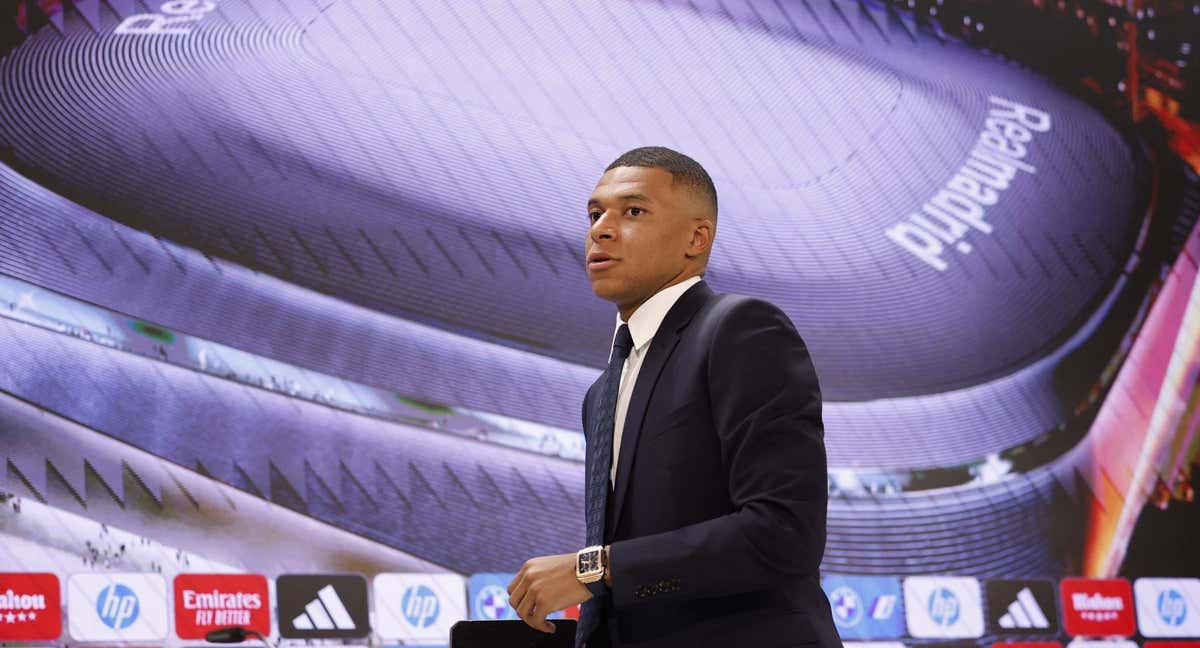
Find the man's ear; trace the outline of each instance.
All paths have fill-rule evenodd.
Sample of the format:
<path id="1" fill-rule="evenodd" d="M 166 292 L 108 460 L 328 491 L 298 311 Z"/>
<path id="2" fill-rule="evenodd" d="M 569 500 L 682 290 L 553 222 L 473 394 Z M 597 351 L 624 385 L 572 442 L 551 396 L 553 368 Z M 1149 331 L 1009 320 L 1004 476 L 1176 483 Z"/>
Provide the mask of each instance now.
<path id="1" fill-rule="evenodd" d="M 711 248 L 715 231 L 714 223 L 708 218 L 703 216 L 694 218 L 691 239 L 686 254 L 689 258 L 706 255 Z"/>

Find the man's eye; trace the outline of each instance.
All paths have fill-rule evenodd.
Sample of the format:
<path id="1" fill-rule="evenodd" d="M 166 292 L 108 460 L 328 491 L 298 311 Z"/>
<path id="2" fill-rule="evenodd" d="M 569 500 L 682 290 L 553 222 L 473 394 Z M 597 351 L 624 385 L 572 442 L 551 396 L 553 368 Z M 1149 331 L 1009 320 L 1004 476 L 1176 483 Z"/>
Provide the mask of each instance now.
<path id="1" fill-rule="evenodd" d="M 588 213 L 589 221 L 594 222 L 599 219 L 601 214 L 597 211 L 593 211 Z"/>
<path id="2" fill-rule="evenodd" d="M 640 215 L 641 212 L 642 214 L 642 209 L 638 207 L 630 207 L 629 211 L 631 215 L 636 216 Z"/>

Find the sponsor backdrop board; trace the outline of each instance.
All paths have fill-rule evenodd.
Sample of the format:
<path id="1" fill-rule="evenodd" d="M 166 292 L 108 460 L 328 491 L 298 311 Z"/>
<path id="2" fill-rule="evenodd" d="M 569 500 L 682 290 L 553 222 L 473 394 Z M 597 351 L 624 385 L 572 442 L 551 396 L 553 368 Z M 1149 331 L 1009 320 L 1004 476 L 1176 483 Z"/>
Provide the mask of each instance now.
<path id="1" fill-rule="evenodd" d="M 904 580 L 904 607 L 909 633 L 916 638 L 958 639 L 977 638 L 983 636 L 984 631 L 982 599 L 979 581 L 973 578 L 959 577 L 911 577 Z"/>
<path id="2" fill-rule="evenodd" d="M 160 573 L 99 573 L 95 574 L 74 574 L 68 579 L 66 608 L 69 620 L 69 633 L 72 639 L 82 642 L 152 642 L 166 639 L 170 630 L 168 619 L 168 594 L 166 582 Z"/>
<path id="3" fill-rule="evenodd" d="M 261 575 L 247 574 L 185 574 L 178 574 L 174 580 L 174 614 L 176 635 L 182 639 L 203 639 L 207 631 L 234 626 L 248 628 L 269 637 L 271 630 L 271 604 L 267 578 Z"/>
<path id="4" fill-rule="evenodd" d="M 471 575 L 468 580 L 468 600 L 470 620 L 519 620 L 517 613 L 508 603 L 507 585 L 515 578 L 516 573 L 486 573 Z M 548 618 L 578 617 L 578 605 L 571 609 L 553 613 Z"/>
<path id="5" fill-rule="evenodd" d="M 826 574 L 822 580 L 822 586 L 828 596 L 838 632 L 843 639 L 878 639 L 899 638 L 905 636 L 903 596 L 899 577 L 838 576 Z"/>
<path id="6" fill-rule="evenodd" d="M 371 630 L 366 579 L 360 575 L 346 574 L 285 574 L 278 578 L 276 588 L 280 636 L 292 639 L 366 638 Z"/>
<path id="7" fill-rule="evenodd" d="M 1200 579 L 1190 578 L 1142 578 L 1134 581 L 1138 627 L 1142 636 L 1149 638 L 1200 638 Z"/>
<path id="8" fill-rule="evenodd" d="M 62 627 L 62 609 L 60 601 L 60 581 L 55 574 L 26 572 L 22 573 L 0 573 L 0 640 L 11 641 L 44 641 L 60 638 Z"/>
<path id="9" fill-rule="evenodd" d="M 1136 629 L 1133 595 L 1130 583 L 1123 579 L 1097 579 L 1067 578 L 1060 583 L 1061 601 L 1066 632 L 1073 636 L 1091 637 L 1132 636 Z"/>
<path id="10" fill-rule="evenodd" d="M 1197 642 L 1197 635 L 1200 331 L 1200 41 L 1198 0 L 654 1 L 466 3 L 449 0 L 8 1 L 0 12 L 0 575 L 0 612 L 0 641 L 197 644 L 205 631 L 235 621 L 294 640 L 441 642 L 454 620 L 508 618 L 506 581 L 528 558 L 578 551 L 585 539 L 582 398 L 606 365 L 615 307 L 593 293 L 585 265 L 590 223 L 586 198 L 610 162 L 630 147 L 660 144 L 688 154 L 711 172 L 719 197 L 720 222 L 704 280 L 716 292 L 755 296 L 776 304 L 802 335 L 820 380 L 829 496 L 822 583 L 845 640 L 957 645 L 1054 641 Z M 715 469 L 662 465 L 683 490 L 712 488 Z"/>
<path id="11" fill-rule="evenodd" d="M 1057 609 L 1057 598 L 1053 582 L 1041 580 L 989 580 L 985 585 L 989 631 L 998 635 L 1057 635 L 1060 628 Z"/>
<path id="12" fill-rule="evenodd" d="M 432 643 L 449 641 L 450 627 L 457 621 L 468 618 L 465 596 L 467 583 L 463 577 L 453 574 L 378 574 L 373 582 L 377 630 L 380 636 L 389 639 L 398 639 L 410 643 L 415 642 Z"/>

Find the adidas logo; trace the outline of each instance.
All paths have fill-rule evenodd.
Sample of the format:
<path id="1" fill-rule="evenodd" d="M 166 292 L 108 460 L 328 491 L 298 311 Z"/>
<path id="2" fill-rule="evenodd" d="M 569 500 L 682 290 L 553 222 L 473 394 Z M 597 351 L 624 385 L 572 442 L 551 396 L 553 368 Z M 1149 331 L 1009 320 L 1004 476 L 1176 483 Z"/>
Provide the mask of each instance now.
<path id="1" fill-rule="evenodd" d="M 356 630 L 356 625 L 332 585 L 327 585 L 318 591 L 318 596 L 307 604 L 304 612 L 295 617 L 292 621 L 293 628 L 300 630 Z"/>
<path id="2" fill-rule="evenodd" d="M 1031 590 L 1027 586 L 1019 591 L 1015 600 L 1010 603 L 1007 612 L 997 621 L 1001 627 L 1007 629 L 1038 629 L 1049 628 L 1050 624 L 1045 614 L 1037 602 Z"/>

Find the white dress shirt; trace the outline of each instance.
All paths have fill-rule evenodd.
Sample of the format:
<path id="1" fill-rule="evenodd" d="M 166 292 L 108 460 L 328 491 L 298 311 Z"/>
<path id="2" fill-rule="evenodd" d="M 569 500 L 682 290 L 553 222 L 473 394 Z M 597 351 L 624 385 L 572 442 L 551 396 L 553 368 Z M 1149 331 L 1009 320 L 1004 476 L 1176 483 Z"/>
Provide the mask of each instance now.
<path id="1" fill-rule="evenodd" d="M 688 288 L 700 281 L 702 277 L 696 276 L 661 290 L 646 301 L 632 314 L 628 322 L 622 321 L 618 311 L 613 337 L 615 342 L 616 334 L 622 324 L 628 324 L 633 346 L 623 366 L 614 419 L 612 463 L 610 476 L 613 484 L 615 483 L 624 425 L 631 396 L 643 361 L 650 343 L 668 312 Z"/>

